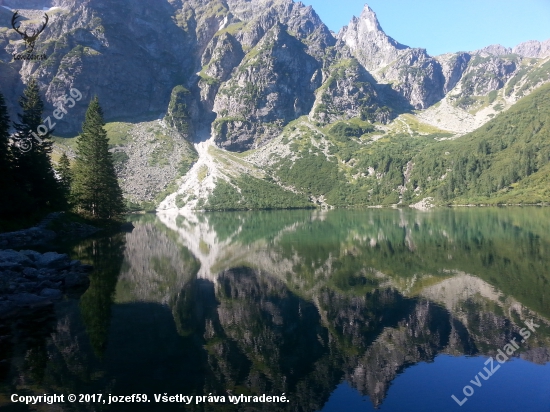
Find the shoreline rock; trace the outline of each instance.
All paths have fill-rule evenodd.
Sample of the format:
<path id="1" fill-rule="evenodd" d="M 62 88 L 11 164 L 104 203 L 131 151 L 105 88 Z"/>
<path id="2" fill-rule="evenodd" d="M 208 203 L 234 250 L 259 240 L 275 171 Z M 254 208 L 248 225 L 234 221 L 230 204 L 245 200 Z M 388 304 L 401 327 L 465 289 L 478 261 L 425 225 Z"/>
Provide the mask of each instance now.
<path id="1" fill-rule="evenodd" d="M 55 231 L 48 228 L 51 223 L 63 217 L 64 212 L 54 212 L 46 216 L 37 226 L 17 231 L 4 233 L 0 233 L 0 249 L 17 248 L 46 244 L 54 240 L 60 236 L 75 238 L 81 238 L 89 236 L 101 230 L 90 225 L 74 222 L 65 222 L 61 224 L 61 228 Z"/>
<path id="2" fill-rule="evenodd" d="M 32 228 L 0 234 L 0 248 L 9 248 L 20 247 L 29 245 L 37 245 L 49 242 L 56 238 L 56 234 L 54 231 L 37 227 L 32 227 Z"/>
<path id="3" fill-rule="evenodd" d="M 430 210 L 435 207 L 433 204 L 434 199 L 431 197 L 427 197 L 418 202 L 419 203 L 412 204 L 408 207 L 423 211 L 427 211 Z"/>
<path id="4" fill-rule="evenodd" d="M 51 304 L 55 301 L 61 299 L 65 293 L 85 289 L 89 284 L 88 274 L 93 268 L 76 260 L 71 260 L 68 255 L 54 252 L 41 253 L 31 250 L 16 251 L 12 249 L 0 250 L 0 319 L 15 315 L 22 310 L 35 308 Z"/>

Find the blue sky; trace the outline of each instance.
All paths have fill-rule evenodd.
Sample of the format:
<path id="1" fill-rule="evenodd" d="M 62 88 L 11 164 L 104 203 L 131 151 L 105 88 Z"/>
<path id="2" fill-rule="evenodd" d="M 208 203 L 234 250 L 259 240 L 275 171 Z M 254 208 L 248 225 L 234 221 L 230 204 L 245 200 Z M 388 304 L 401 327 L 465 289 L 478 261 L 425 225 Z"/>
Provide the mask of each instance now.
<path id="1" fill-rule="evenodd" d="M 550 39 L 550 0 L 301 0 L 304 4 L 312 6 L 331 30 L 337 32 L 342 26 L 347 25 L 353 15 L 359 16 L 366 2 L 375 11 L 382 27 L 387 34 L 400 42 L 409 46 L 426 48 L 429 54 L 434 55 L 450 52 L 475 50 L 497 42 L 509 48 L 526 40 L 543 40 Z"/>

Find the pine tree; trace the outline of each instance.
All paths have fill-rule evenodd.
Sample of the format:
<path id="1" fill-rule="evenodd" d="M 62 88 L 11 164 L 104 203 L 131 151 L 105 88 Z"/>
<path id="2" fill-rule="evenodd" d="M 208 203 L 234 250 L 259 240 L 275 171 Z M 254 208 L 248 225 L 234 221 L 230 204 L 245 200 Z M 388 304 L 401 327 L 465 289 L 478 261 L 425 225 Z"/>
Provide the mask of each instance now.
<path id="1" fill-rule="evenodd" d="M 37 133 L 38 128 L 42 123 L 42 117 L 44 105 L 40 96 L 38 84 L 33 78 L 28 84 L 19 103 L 22 109 L 22 114 L 18 114 L 20 122 L 13 124 L 20 142 L 28 146 L 19 145 L 19 150 L 13 150 L 16 176 L 20 186 L 33 201 L 29 207 L 33 211 L 61 208 L 66 202 L 54 172 L 49 154 L 52 152 L 51 131 L 40 137 L 40 141 L 36 140 L 31 133 Z"/>
<path id="2" fill-rule="evenodd" d="M 108 150 L 108 140 L 104 126 L 103 113 L 97 97 L 90 102 L 82 127 L 82 132 L 77 141 L 77 156 L 73 171 L 73 185 L 72 190 L 76 206 L 78 210 L 99 219 L 115 219 L 125 212 L 122 191 L 118 183 L 111 154 Z"/>
<path id="3" fill-rule="evenodd" d="M 60 158 L 58 165 L 56 170 L 59 176 L 61 186 L 64 193 L 67 198 L 69 197 L 71 188 L 72 180 L 72 173 L 69 159 L 65 151 Z"/>

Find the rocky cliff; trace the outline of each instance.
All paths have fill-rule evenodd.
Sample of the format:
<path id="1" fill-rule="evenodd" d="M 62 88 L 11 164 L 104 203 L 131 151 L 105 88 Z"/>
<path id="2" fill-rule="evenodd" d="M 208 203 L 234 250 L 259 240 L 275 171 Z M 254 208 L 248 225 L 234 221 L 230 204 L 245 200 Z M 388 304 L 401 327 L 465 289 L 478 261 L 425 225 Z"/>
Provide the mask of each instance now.
<path id="1" fill-rule="evenodd" d="M 411 49 L 388 36 L 381 27 L 373 10 L 368 6 L 335 36 L 331 33 L 312 9 L 290 0 L 224 1 L 163 1 L 152 9 L 145 0 L 134 2 L 123 0 L 38 0 L 31 2 L 8 0 L 2 10 L 1 23 L 6 29 L 0 32 L 2 75 L 0 86 L 11 102 L 15 114 L 14 100 L 31 74 L 38 78 L 50 107 L 73 86 L 84 92 L 84 101 L 94 95 L 100 96 L 108 119 L 150 120 L 166 113 L 173 88 L 180 85 L 190 90 L 191 105 L 197 108 L 191 119 L 197 126 L 189 136 L 191 140 L 199 133 L 214 133 L 219 146 L 239 151 L 260 145 L 276 136 L 285 124 L 305 114 L 328 121 L 359 116 L 361 107 L 377 109 L 385 105 L 398 112 L 414 109 L 426 109 L 441 100 L 467 75 L 460 97 L 483 96 L 501 87 L 520 70 L 523 59 L 540 59 L 550 55 L 550 43 L 534 41 L 523 43 L 510 50 L 497 45 L 473 53 L 460 53 L 447 57 L 431 57 L 422 49 Z M 22 42 L 10 26 L 10 13 L 6 8 L 19 9 L 27 24 L 33 23 L 44 9 L 49 9 L 50 21 L 38 44 L 38 50 L 49 57 L 43 62 L 12 61 L 11 54 L 22 51 Z M 75 134 L 78 130 L 85 107 L 81 105 L 55 127 L 58 134 Z M 340 69 L 353 55 L 359 64 L 342 73 Z M 343 79 L 334 87 L 335 74 Z M 332 107 L 322 112 L 327 101 Z"/>

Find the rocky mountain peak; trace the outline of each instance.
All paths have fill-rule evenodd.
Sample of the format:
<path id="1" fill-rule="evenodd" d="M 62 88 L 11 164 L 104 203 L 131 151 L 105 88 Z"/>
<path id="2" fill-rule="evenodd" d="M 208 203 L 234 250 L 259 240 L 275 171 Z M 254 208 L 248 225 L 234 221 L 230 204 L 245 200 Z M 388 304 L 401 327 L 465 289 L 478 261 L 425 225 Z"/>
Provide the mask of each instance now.
<path id="1" fill-rule="evenodd" d="M 338 39 L 350 48 L 352 52 L 365 68 L 372 72 L 382 68 L 394 60 L 401 54 L 400 51 L 409 48 L 399 43 L 392 38 L 385 34 L 377 19 L 375 12 L 366 4 L 359 18 L 353 17 L 348 26 L 346 26 L 338 33 Z"/>
<path id="2" fill-rule="evenodd" d="M 545 58 L 550 56 L 550 39 L 543 41 L 532 40 L 521 43 L 512 48 L 508 48 L 498 44 L 494 44 L 473 52 L 471 54 L 478 54 L 483 57 L 494 56 L 501 56 L 511 54 L 516 54 L 522 57 L 529 58 Z"/>
<path id="3" fill-rule="evenodd" d="M 479 50 L 472 52 L 472 54 L 478 54 L 482 56 L 482 57 L 495 56 L 499 56 L 506 55 L 512 53 L 512 49 L 508 48 L 505 47 L 499 44 L 494 44 L 485 47 Z"/>
<path id="4" fill-rule="evenodd" d="M 516 46 L 512 50 L 512 52 L 528 58 L 545 58 L 550 56 L 550 39 L 541 42 L 534 40 L 524 42 Z"/>
<path id="5" fill-rule="evenodd" d="M 367 31 L 383 31 L 380 25 L 375 12 L 366 4 L 359 18 L 359 19 L 364 25 Z"/>

